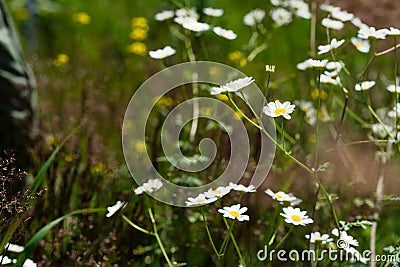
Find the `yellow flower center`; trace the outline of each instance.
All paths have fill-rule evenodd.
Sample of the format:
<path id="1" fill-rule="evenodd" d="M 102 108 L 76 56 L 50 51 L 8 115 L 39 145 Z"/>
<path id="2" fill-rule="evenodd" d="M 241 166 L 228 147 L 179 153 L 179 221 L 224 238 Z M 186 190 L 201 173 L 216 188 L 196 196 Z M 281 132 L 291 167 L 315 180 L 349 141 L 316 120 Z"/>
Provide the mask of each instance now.
<path id="1" fill-rule="evenodd" d="M 240 214 L 238 212 L 234 211 L 230 211 L 229 214 L 236 218 L 239 217 Z"/>
<path id="2" fill-rule="evenodd" d="M 281 115 L 285 114 L 286 113 L 286 109 L 282 108 L 278 108 L 274 110 L 274 114 L 278 116 Z"/>
<path id="3" fill-rule="evenodd" d="M 278 199 L 282 199 L 284 197 L 280 194 L 276 194 L 276 198 Z"/>
<path id="4" fill-rule="evenodd" d="M 322 238 L 321 237 L 317 237 L 316 239 L 315 237 L 315 241 L 322 241 Z"/>
<path id="5" fill-rule="evenodd" d="M 355 46 L 358 50 L 359 49 L 363 47 L 363 44 L 361 43 L 356 43 Z"/>
<path id="6" fill-rule="evenodd" d="M 292 215 L 291 218 L 292 220 L 296 222 L 300 222 L 302 219 L 300 216 L 296 215 Z"/>
<path id="7" fill-rule="evenodd" d="M 214 193 L 219 194 L 223 193 L 219 190 L 215 190 L 217 189 L 211 191 Z"/>
<path id="8" fill-rule="evenodd" d="M 198 203 L 204 203 L 205 201 L 205 199 L 199 199 L 195 201 Z"/>

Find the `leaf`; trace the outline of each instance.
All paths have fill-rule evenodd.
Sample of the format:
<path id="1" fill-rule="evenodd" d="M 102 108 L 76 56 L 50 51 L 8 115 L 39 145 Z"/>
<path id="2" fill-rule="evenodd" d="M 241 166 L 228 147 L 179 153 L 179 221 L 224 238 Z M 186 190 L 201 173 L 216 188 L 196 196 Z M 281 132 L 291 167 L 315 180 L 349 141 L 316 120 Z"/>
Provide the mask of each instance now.
<path id="1" fill-rule="evenodd" d="M 91 213 L 105 212 L 107 210 L 104 208 L 92 208 L 88 209 L 76 210 L 54 220 L 45 226 L 40 229 L 28 242 L 25 246 L 25 248 L 23 252 L 19 255 L 17 262 L 15 266 L 21 266 L 24 264 L 25 260 L 29 258 L 32 254 L 34 250 L 47 233 L 50 230 L 56 225 L 65 219 L 78 214 Z"/>

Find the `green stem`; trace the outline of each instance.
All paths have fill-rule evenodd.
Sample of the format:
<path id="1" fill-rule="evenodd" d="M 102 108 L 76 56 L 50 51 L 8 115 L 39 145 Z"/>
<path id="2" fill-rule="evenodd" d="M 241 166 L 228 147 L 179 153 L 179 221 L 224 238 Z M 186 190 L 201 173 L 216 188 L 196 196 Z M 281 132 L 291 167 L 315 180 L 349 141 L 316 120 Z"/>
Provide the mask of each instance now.
<path id="1" fill-rule="evenodd" d="M 318 98 L 317 106 L 316 131 L 315 147 L 314 156 L 314 165 L 315 171 L 318 167 L 318 149 L 319 143 L 318 145 L 319 137 L 319 120 L 321 109 L 321 97 L 320 82 L 320 78 L 321 72 L 322 71 L 318 70 L 317 75 L 317 80 Z"/>
<path id="2" fill-rule="evenodd" d="M 224 218 L 226 217 L 223 217 L 225 224 L 228 229 L 229 234 L 232 240 L 232 242 L 234 245 L 236 251 L 239 257 L 240 261 L 244 267 L 246 266 L 245 262 L 244 261 L 239 248 L 233 234 L 232 233 L 232 229 L 230 228 L 228 223 L 226 219 Z M 233 228 L 233 224 L 232 222 L 232 226 Z"/>
<path id="3" fill-rule="evenodd" d="M 293 225 L 285 235 L 275 247 L 274 249 L 276 250 L 280 247 L 290 234 L 294 228 L 294 227 Z"/>
<path id="4" fill-rule="evenodd" d="M 255 123 L 241 111 L 234 101 L 233 101 L 229 95 L 230 94 L 227 94 L 228 98 L 233 105 L 240 114 L 249 122 L 254 126 L 260 130 L 270 139 L 270 141 L 274 143 L 276 147 L 277 147 L 284 152 L 285 152 L 286 156 L 290 158 L 292 160 L 298 165 L 311 175 L 318 184 L 320 187 L 329 204 L 336 227 L 340 228 L 339 222 L 331 199 L 327 191 L 314 171 L 308 167 L 303 163 L 288 152 L 266 131 L 264 127 L 259 125 Z"/>
<path id="5" fill-rule="evenodd" d="M 131 221 L 128 217 L 123 214 L 121 215 L 124 220 L 130 225 L 134 228 L 148 235 L 152 235 L 152 236 L 156 235 L 154 233 L 147 230 L 137 225 Z"/>
<path id="6" fill-rule="evenodd" d="M 211 243 L 212 247 L 218 258 L 220 258 L 220 255 L 216 247 L 214 242 L 213 241 L 209 228 L 207 223 L 207 219 L 203 209 L 201 209 L 201 212 L 204 220 L 207 233 L 209 239 Z"/>
<path id="7" fill-rule="evenodd" d="M 221 258 L 224 256 L 228 245 L 229 241 L 230 234 L 233 228 L 234 222 L 236 221 L 232 221 L 231 225 L 232 226 L 228 227 L 228 233 L 227 233 L 221 246 L 219 254 L 220 254 Z M 225 217 L 223 217 L 223 220 L 226 221 Z"/>
<path id="8" fill-rule="evenodd" d="M 162 252 L 165 259 L 166 260 L 169 267 L 173 267 L 173 265 L 168 256 L 164 247 L 161 239 L 158 233 L 156 222 L 153 215 L 151 208 L 149 208 L 148 211 L 153 228 L 154 234 Z"/>
<path id="9" fill-rule="evenodd" d="M 285 139 L 284 124 L 284 119 L 285 118 L 281 117 L 281 127 L 282 131 L 281 136 L 281 140 L 283 149 L 285 150 Z"/>
<path id="10" fill-rule="evenodd" d="M 269 89 L 270 80 L 271 74 L 269 73 L 268 75 L 266 88 L 264 93 L 264 97 L 261 111 L 260 116 L 260 120 L 262 119 L 263 115 L 263 108 L 265 107 L 267 100 L 267 96 Z"/>

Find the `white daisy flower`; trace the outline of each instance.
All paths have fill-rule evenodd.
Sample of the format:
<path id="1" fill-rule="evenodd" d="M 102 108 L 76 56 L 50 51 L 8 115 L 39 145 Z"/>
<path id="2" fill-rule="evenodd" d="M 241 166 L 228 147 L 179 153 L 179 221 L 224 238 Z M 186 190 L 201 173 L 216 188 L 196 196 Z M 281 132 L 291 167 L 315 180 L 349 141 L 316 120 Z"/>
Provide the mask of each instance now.
<path id="1" fill-rule="evenodd" d="M 341 70 L 344 66 L 344 63 L 341 61 L 331 61 L 326 64 L 326 71 L 324 71 L 324 74 L 331 77 L 335 77 L 339 74 Z"/>
<path id="2" fill-rule="evenodd" d="M 229 186 L 232 189 L 236 191 L 240 191 L 242 192 L 249 193 L 256 192 L 254 185 L 245 186 L 241 184 L 236 184 L 230 183 Z"/>
<path id="3" fill-rule="evenodd" d="M 358 37 L 362 39 L 385 39 L 386 35 L 386 33 L 385 29 L 376 30 L 374 27 L 366 27 L 364 28 L 360 28 L 358 32 Z"/>
<path id="4" fill-rule="evenodd" d="M 200 194 L 196 197 L 195 198 L 189 197 L 187 202 L 186 200 L 185 202 L 188 207 L 189 206 L 202 205 L 211 203 L 217 200 L 217 198 L 215 197 L 207 198 L 204 193 Z"/>
<path id="5" fill-rule="evenodd" d="M 174 22 L 175 22 L 180 25 L 181 25 L 193 22 L 197 22 L 197 19 L 196 19 L 192 17 L 176 17 L 175 19 L 174 17 Z"/>
<path id="6" fill-rule="evenodd" d="M 287 10 L 283 8 L 279 8 L 272 10 L 270 13 L 270 15 L 272 19 L 276 24 L 278 27 L 289 24 L 292 22 L 292 13 Z"/>
<path id="7" fill-rule="evenodd" d="M 287 120 L 291 119 L 290 113 L 291 114 L 294 110 L 296 105 L 292 105 L 289 101 L 284 101 L 286 102 L 282 103 L 278 100 L 274 101 L 276 102 L 271 102 L 267 104 L 268 105 L 263 108 L 263 111 L 266 115 L 274 118 L 277 117 L 282 116 Z"/>
<path id="8" fill-rule="evenodd" d="M 386 33 L 386 35 L 393 36 L 400 36 L 400 29 L 395 28 L 391 27 L 389 28 L 391 29 L 384 29 L 384 30 Z"/>
<path id="9" fill-rule="evenodd" d="M 227 30 L 220 27 L 214 27 L 213 30 L 214 33 L 229 40 L 232 40 L 237 38 L 237 35 L 231 30 Z"/>
<path id="10" fill-rule="evenodd" d="M 248 26 L 253 26 L 258 23 L 260 23 L 265 16 L 265 11 L 257 8 L 258 9 L 255 9 L 246 14 L 243 19 L 244 24 Z"/>
<path id="11" fill-rule="evenodd" d="M 107 212 L 106 217 L 110 217 L 116 213 L 119 209 L 123 209 L 127 204 L 127 202 L 125 202 L 117 201 L 113 206 L 107 207 L 108 214 Z"/>
<path id="12" fill-rule="evenodd" d="M 26 259 L 22 267 L 37 267 L 37 264 L 33 261 L 30 259 Z"/>
<path id="13" fill-rule="evenodd" d="M 1 265 L 6 265 L 10 264 L 18 262 L 17 261 L 16 259 L 12 259 L 4 255 L 0 255 L 0 259 Z"/>
<path id="14" fill-rule="evenodd" d="M 354 14 L 348 12 L 343 10 L 341 10 L 337 12 L 332 12 L 331 14 L 332 18 L 339 20 L 343 22 L 350 21 L 354 18 Z"/>
<path id="15" fill-rule="evenodd" d="M 276 200 L 280 202 L 291 202 L 293 200 L 293 196 L 289 196 L 291 195 L 285 193 L 281 191 L 275 193 L 270 189 L 268 189 L 264 192 L 273 198 L 275 200 Z"/>
<path id="16" fill-rule="evenodd" d="M 295 225 L 300 225 L 305 226 L 305 225 L 313 223 L 313 219 L 309 218 L 306 211 L 302 211 L 298 208 L 289 207 L 285 207 L 284 209 L 283 207 L 283 213 L 281 213 L 279 214 L 285 218 L 285 222 L 288 223 Z"/>
<path id="17" fill-rule="evenodd" d="M 328 62 L 328 60 L 321 60 L 309 59 L 309 63 L 312 68 L 322 69 L 325 68 Z"/>
<path id="18" fill-rule="evenodd" d="M 337 12 L 341 11 L 342 10 L 338 7 L 332 5 L 326 4 L 321 4 L 320 7 L 320 9 L 326 11 L 330 13 Z"/>
<path id="19" fill-rule="evenodd" d="M 197 13 L 196 9 L 192 8 L 191 9 L 185 8 L 180 8 L 175 11 L 175 15 L 178 17 L 189 17 L 193 18 L 197 20 L 199 18 L 199 14 Z"/>
<path id="20" fill-rule="evenodd" d="M 342 240 L 345 241 L 348 246 L 358 246 L 359 244 L 357 240 L 346 232 L 347 231 L 340 231 L 340 235 L 337 228 L 336 228 L 332 230 L 332 234 Z"/>
<path id="21" fill-rule="evenodd" d="M 396 117 L 396 114 L 399 118 L 400 114 L 400 103 L 396 103 L 396 104 L 391 111 L 388 112 L 388 116 L 392 118 Z"/>
<path id="22" fill-rule="evenodd" d="M 169 46 L 164 47 L 164 48 L 153 51 L 149 51 L 149 56 L 155 59 L 162 59 L 170 56 L 175 54 L 176 52 L 176 50 Z"/>
<path id="23" fill-rule="evenodd" d="M 361 21 L 361 19 L 355 16 L 351 21 L 352 24 L 356 27 L 360 28 L 369 27 L 366 24 Z"/>
<path id="24" fill-rule="evenodd" d="M 317 113 L 315 108 L 314 107 L 312 102 L 311 101 L 301 100 L 295 100 L 294 102 L 304 113 L 305 111 L 305 118 L 306 122 L 312 126 L 314 126 L 316 123 L 317 119 L 316 115 Z"/>
<path id="25" fill-rule="evenodd" d="M 319 53 L 318 51 L 319 56 L 320 54 L 324 54 L 332 50 L 336 49 L 342 45 L 345 41 L 344 39 L 343 39 L 339 41 L 335 38 L 333 38 L 330 43 L 331 44 L 325 45 L 319 45 L 318 47 Z"/>
<path id="26" fill-rule="evenodd" d="M 16 244 L 8 243 L 7 243 L 4 248 L 7 251 L 11 252 L 20 253 L 24 251 L 24 247 Z"/>
<path id="27" fill-rule="evenodd" d="M 274 73 L 275 71 L 276 66 L 274 65 L 266 65 L 265 67 L 265 71 L 268 73 Z"/>
<path id="28" fill-rule="evenodd" d="M 309 235 L 305 235 L 306 238 L 310 240 L 310 243 L 322 242 L 320 243 L 324 244 L 329 244 L 333 242 L 333 238 L 330 238 L 328 234 L 322 234 L 322 236 L 320 232 L 316 231 L 317 232 L 314 232 Z"/>
<path id="29" fill-rule="evenodd" d="M 400 79 L 398 76 L 396 79 L 396 84 L 392 84 L 387 86 L 386 88 L 389 92 L 396 93 L 400 93 Z"/>
<path id="30" fill-rule="evenodd" d="M 363 53 L 369 53 L 370 49 L 370 45 L 369 40 L 366 40 L 355 37 L 352 37 L 351 40 L 351 42 L 357 50 Z"/>
<path id="31" fill-rule="evenodd" d="M 163 185 L 160 179 L 150 179 L 141 186 L 140 186 L 134 190 L 135 194 L 138 195 L 143 193 L 144 192 L 151 193 L 161 188 Z"/>
<path id="32" fill-rule="evenodd" d="M 385 138 L 388 134 L 388 132 L 392 132 L 393 130 L 393 128 L 391 126 L 387 125 L 383 125 L 379 123 L 375 123 L 377 124 L 372 124 L 371 127 L 372 132 L 378 137 L 381 138 Z"/>
<path id="33" fill-rule="evenodd" d="M 222 93 L 227 92 L 236 92 L 240 90 L 254 82 L 254 79 L 251 77 L 246 77 L 233 81 L 232 81 L 223 85 L 218 88 L 219 87 L 213 87 L 211 93 L 213 95 Z"/>
<path id="34" fill-rule="evenodd" d="M 232 188 L 229 186 L 224 187 L 220 186 L 215 189 L 210 189 L 206 192 L 204 194 L 207 198 L 222 197 L 230 192 Z"/>
<path id="35" fill-rule="evenodd" d="M 174 17 L 175 12 L 171 10 L 164 10 L 160 12 L 155 15 L 155 19 L 158 21 L 163 21 Z"/>
<path id="36" fill-rule="evenodd" d="M 301 199 L 296 197 L 291 193 L 288 194 L 288 195 L 290 199 L 290 206 L 295 206 L 299 205 L 302 201 Z"/>
<path id="37" fill-rule="evenodd" d="M 334 85 L 339 85 L 340 83 L 340 78 L 338 77 L 334 78 L 325 74 L 321 74 L 320 77 L 320 82 L 322 83 Z"/>
<path id="38" fill-rule="evenodd" d="M 297 69 L 305 71 L 303 70 L 305 70 L 309 68 L 312 68 L 312 65 L 310 63 L 310 59 L 308 59 L 304 61 L 299 63 L 296 65 Z"/>
<path id="39" fill-rule="evenodd" d="M 374 81 L 364 81 L 359 84 L 356 84 L 355 86 L 355 90 L 358 91 L 367 90 L 373 87 L 374 85 L 375 87 L 376 82 Z"/>
<path id="40" fill-rule="evenodd" d="M 340 30 L 344 28 L 344 23 L 342 21 L 334 20 L 328 18 L 324 18 L 321 22 L 322 25 L 327 28 L 335 30 Z"/>
<path id="41" fill-rule="evenodd" d="M 200 22 L 193 20 L 185 22 L 182 25 L 184 28 L 195 32 L 200 32 L 204 31 L 209 30 L 210 26 L 209 24 Z"/>
<path id="42" fill-rule="evenodd" d="M 249 209 L 246 207 L 241 207 L 240 204 L 236 204 L 229 207 L 223 207 L 223 209 L 218 209 L 218 213 L 219 212 L 224 215 L 223 216 L 231 219 L 235 219 L 239 221 L 249 221 L 249 216 L 243 214 Z"/>
<path id="43" fill-rule="evenodd" d="M 310 19 L 311 17 L 311 15 L 308 4 L 306 3 L 302 0 L 292 0 L 288 2 L 288 6 L 293 13 L 298 17 L 300 17 L 306 19 Z"/>
<path id="44" fill-rule="evenodd" d="M 203 13 L 206 15 L 216 17 L 221 17 L 223 15 L 224 11 L 223 9 L 217 9 L 209 7 L 205 7 L 207 8 L 203 8 Z"/>

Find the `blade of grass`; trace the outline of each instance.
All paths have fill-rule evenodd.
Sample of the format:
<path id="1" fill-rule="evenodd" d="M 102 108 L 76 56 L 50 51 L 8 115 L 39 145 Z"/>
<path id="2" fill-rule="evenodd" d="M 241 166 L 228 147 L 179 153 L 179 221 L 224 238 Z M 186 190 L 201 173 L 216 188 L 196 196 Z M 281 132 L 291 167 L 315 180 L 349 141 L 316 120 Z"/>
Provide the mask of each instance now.
<path id="1" fill-rule="evenodd" d="M 25 246 L 24 250 L 19 256 L 17 262 L 15 266 L 21 266 L 24 264 L 25 260 L 29 258 L 32 254 L 35 248 L 48 232 L 50 230 L 56 225 L 65 219 L 78 214 L 91 213 L 105 212 L 107 210 L 104 208 L 90 208 L 88 209 L 76 210 L 54 220 L 40 229 L 28 242 Z"/>

